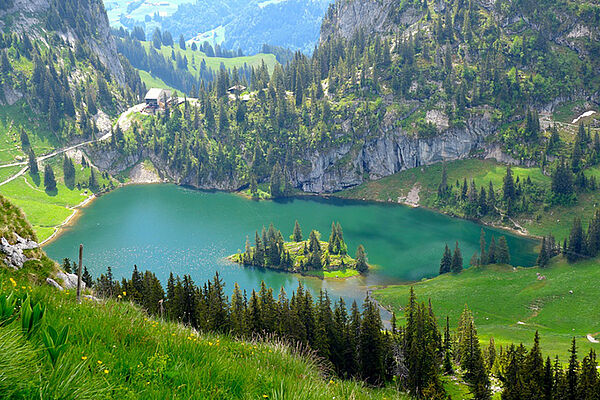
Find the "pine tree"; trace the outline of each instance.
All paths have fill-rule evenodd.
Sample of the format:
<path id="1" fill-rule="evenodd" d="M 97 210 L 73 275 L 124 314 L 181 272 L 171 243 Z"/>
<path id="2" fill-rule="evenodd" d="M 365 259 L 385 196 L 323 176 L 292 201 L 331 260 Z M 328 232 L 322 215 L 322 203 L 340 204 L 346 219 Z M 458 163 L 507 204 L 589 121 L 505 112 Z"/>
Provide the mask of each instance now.
<path id="1" fill-rule="evenodd" d="M 578 260 L 584 256 L 585 252 L 585 244 L 583 230 L 580 218 L 574 218 L 573 226 L 570 232 L 569 237 L 567 251 L 566 255 L 569 262 L 574 262 Z"/>
<path id="2" fill-rule="evenodd" d="M 569 363 L 566 375 L 567 391 L 567 400 L 578 400 L 577 393 L 578 379 L 579 367 L 579 363 L 577 359 L 577 352 L 576 341 L 573 336 L 571 347 L 569 351 L 570 354 L 569 359 Z"/>
<path id="3" fill-rule="evenodd" d="M 63 175 L 65 183 L 68 186 L 73 186 L 75 182 L 75 169 L 72 161 L 69 157 L 65 155 L 63 159 Z"/>
<path id="4" fill-rule="evenodd" d="M 525 358 L 523 368 L 524 372 L 523 377 L 525 389 L 524 394 L 526 398 L 534 399 L 542 399 L 544 392 L 544 361 L 541 353 L 539 341 L 539 333 L 536 331 L 534 339 L 534 344 Z"/>
<path id="5" fill-rule="evenodd" d="M 368 270 L 368 265 L 367 256 L 364 248 L 363 245 L 359 245 L 357 249 L 356 256 L 356 268 L 358 272 L 362 273 L 366 273 Z"/>
<path id="6" fill-rule="evenodd" d="M 303 241 L 302 232 L 301 228 L 297 220 L 295 222 L 293 233 L 293 241 L 296 242 L 301 242 Z"/>
<path id="7" fill-rule="evenodd" d="M 510 254 L 506 238 L 505 236 L 501 236 L 498 241 L 498 244 L 496 252 L 496 262 L 500 264 L 509 264 L 510 262 Z"/>
<path id="8" fill-rule="evenodd" d="M 462 272 L 463 268 L 463 261 L 462 254 L 457 241 L 456 244 L 452 258 L 451 269 L 452 273 L 458 273 Z"/>
<path id="9" fill-rule="evenodd" d="M 367 297 L 363 305 L 362 322 L 360 328 L 360 333 L 358 342 L 359 364 L 362 378 L 369 383 L 377 385 L 383 383 L 385 374 L 384 365 L 384 342 L 382 332 L 383 326 L 376 305 Z"/>
<path id="10" fill-rule="evenodd" d="M 510 200 L 515 200 L 516 198 L 515 184 L 513 179 L 512 170 L 509 165 L 507 168 L 506 174 L 503 181 L 503 200 L 507 202 Z"/>
<path id="11" fill-rule="evenodd" d="M 450 250 L 447 244 L 446 244 L 440 264 L 440 268 L 439 273 L 440 275 L 446 273 L 451 272 L 452 266 L 452 255 Z"/>
<path id="12" fill-rule="evenodd" d="M 544 237 L 543 236 L 542 241 L 540 247 L 540 251 L 537 260 L 536 264 L 541 267 L 543 268 L 547 266 L 549 262 L 549 256 L 547 250 L 546 238 Z"/>
<path id="13" fill-rule="evenodd" d="M 487 260 L 488 264 L 495 264 L 497 261 L 497 253 L 495 239 L 493 235 L 492 236 L 488 250 L 487 256 Z"/>
<path id="14" fill-rule="evenodd" d="M 32 149 L 30 149 L 28 155 L 28 163 L 30 174 L 34 176 L 38 174 L 39 172 L 37 160 L 35 155 Z"/>
<path id="15" fill-rule="evenodd" d="M 86 286 L 89 288 L 91 288 L 93 284 L 93 279 L 86 266 L 85 265 L 82 274 L 82 281 L 85 282 Z"/>
<path id="16" fill-rule="evenodd" d="M 44 186 L 47 192 L 48 191 L 52 191 L 56 190 L 57 186 L 55 185 L 57 185 L 53 170 L 50 164 L 45 164 L 44 171 Z"/>
<path id="17" fill-rule="evenodd" d="M 483 228 L 481 228 L 480 239 L 480 255 L 479 259 L 480 261 L 480 265 L 485 265 L 489 262 L 487 262 L 486 245 L 485 232 Z"/>

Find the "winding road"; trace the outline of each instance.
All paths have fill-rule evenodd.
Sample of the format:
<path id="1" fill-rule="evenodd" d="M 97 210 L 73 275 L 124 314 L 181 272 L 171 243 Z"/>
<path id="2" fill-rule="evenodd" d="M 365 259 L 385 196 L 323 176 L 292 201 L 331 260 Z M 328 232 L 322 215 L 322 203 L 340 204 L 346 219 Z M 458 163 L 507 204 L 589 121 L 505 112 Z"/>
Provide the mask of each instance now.
<path id="1" fill-rule="evenodd" d="M 98 139 L 88 141 L 55 150 L 45 155 L 40 156 L 36 158 L 37 162 L 41 162 L 71 150 L 76 149 L 83 146 L 109 139 L 111 135 L 110 131 L 104 133 L 104 135 Z M 27 161 L 22 161 L 9 164 L 0 165 L 0 168 L 4 168 L 18 166 L 24 166 L 21 170 L 14 175 L 2 182 L 0 182 L 0 187 L 14 180 L 25 173 L 29 168 Z"/>

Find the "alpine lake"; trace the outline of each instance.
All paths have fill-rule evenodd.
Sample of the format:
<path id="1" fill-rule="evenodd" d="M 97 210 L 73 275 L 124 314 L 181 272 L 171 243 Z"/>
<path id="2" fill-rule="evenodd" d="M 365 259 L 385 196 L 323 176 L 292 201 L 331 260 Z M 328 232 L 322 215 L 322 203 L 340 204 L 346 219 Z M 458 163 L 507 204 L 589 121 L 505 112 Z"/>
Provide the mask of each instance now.
<path id="1" fill-rule="evenodd" d="M 141 271 L 150 270 L 165 284 L 170 272 L 176 275 L 189 274 L 196 284 L 202 285 L 218 272 L 225 283 L 226 292 L 230 294 L 236 281 L 243 290 L 259 289 L 261 281 L 274 288 L 276 296 L 282 286 L 290 296 L 300 281 L 315 294 L 325 289 L 334 300 L 341 296 L 348 302 L 355 300 L 360 304 L 371 286 L 405 283 L 437 275 L 441 256 L 446 242 L 452 249 L 458 240 L 466 268 L 471 257 L 479 248 L 481 225 L 465 220 L 453 218 L 424 209 L 394 204 L 373 203 L 308 196 L 277 201 L 254 201 L 236 194 L 194 190 L 170 184 L 125 186 L 100 197 L 82 210 L 73 224 L 65 227 L 60 235 L 43 248 L 54 260 L 77 259 L 79 245 L 84 244 L 84 262 L 95 279 L 111 266 L 114 278 L 130 277 L 135 263 Z M 227 256 L 244 250 L 247 237 L 253 244 L 256 231 L 273 223 L 286 239 L 291 235 L 295 220 L 299 220 L 305 239 L 313 228 L 320 231 L 324 241 L 329 237 L 332 220 L 341 223 L 349 253 L 353 258 L 359 243 L 364 245 L 372 268 L 367 275 L 345 279 L 322 279 L 266 269 L 242 266 L 226 260 Z M 488 243 L 492 237 L 506 236 L 510 250 L 512 264 L 526 267 L 534 265 L 537 256 L 534 251 L 537 241 L 484 226 Z"/>

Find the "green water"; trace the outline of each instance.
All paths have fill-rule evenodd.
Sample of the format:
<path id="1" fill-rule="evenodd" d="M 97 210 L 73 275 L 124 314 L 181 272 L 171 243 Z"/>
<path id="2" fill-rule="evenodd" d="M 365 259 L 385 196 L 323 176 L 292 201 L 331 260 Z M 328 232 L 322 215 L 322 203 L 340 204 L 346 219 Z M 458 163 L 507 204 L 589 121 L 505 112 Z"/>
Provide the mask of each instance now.
<path id="1" fill-rule="evenodd" d="M 192 190 L 172 185 L 145 185 L 124 187 L 101 197 L 82 211 L 80 218 L 57 239 L 44 248 L 55 261 L 67 257 L 76 260 L 79 243 L 84 244 L 84 263 L 95 278 L 111 266 L 115 277 L 130 276 L 134 263 L 142 270 L 151 270 L 164 282 L 171 271 L 175 274 L 190 274 L 197 284 L 202 284 L 218 271 L 225 281 L 229 292 L 236 280 L 244 290 L 256 289 L 262 280 L 276 289 L 282 286 L 289 292 L 296 287 L 299 279 L 315 291 L 326 289 L 334 295 L 352 299 L 363 299 L 367 286 L 418 280 L 436 275 L 444 244 L 459 241 L 466 265 L 479 246 L 480 225 L 465 220 L 455 219 L 425 210 L 401 206 L 325 199 L 294 199 L 282 202 L 266 201 L 256 202 L 233 194 Z M 357 245 L 364 244 L 371 264 L 378 266 L 366 276 L 342 281 L 300 277 L 296 275 L 240 266 L 226 261 L 225 257 L 244 248 L 246 236 L 253 240 L 255 230 L 273 222 L 286 238 L 291 234 L 296 218 L 300 223 L 306 238 L 311 229 L 318 229 L 328 238 L 332 220 L 341 222 L 350 253 L 354 255 Z M 486 228 L 488 240 L 493 235 L 507 235 L 513 263 L 517 265 L 530 266 L 534 264 L 533 241 Z"/>

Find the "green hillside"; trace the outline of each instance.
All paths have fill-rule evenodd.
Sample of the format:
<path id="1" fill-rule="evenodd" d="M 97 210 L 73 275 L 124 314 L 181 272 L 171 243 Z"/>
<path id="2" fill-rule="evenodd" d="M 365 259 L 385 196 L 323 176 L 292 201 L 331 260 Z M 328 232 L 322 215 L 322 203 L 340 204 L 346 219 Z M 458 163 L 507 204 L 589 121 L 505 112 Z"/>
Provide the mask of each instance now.
<path id="1" fill-rule="evenodd" d="M 0 381 L 0 392 L 16 398 L 109 399 L 190 399 L 312 399 L 335 398 L 370 399 L 399 398 L 394 389 L 368 389 L 362 384 L 330 378 L 321 371 L 318 360 L 296 354 L 282 343 L 270 343 L 239 341 L 227 336 L 200 334 L 182 326 L 150 318 L 127 300 L 97 302 L 86 299 L 80 306 L 76 302 L 74 291 L 60 292 L 47 286 L 35 286 L 25 279 L 26 274 L 34 271 L 25 269 L 18 278 L 1 268 L 0 273 L 0 298 L 9 294 L 22 298 L 26 295 L 46 308 L 45 319 L 38 330 L 27 340 L 21 332 L 21 321 L 18 317 L 13 323 L 0 327 L 0 340 L 3 344 L 0 360 L 4 378 Z M 41 338 L 49 326 L 60 332 L 68 326 L 68 338 L 56 363 L 52 364 Z"/>
<path id="2" fill-rule="evenodd" d="M 394 310 L 399 316 L 403 315 L 402 307 L 406 304 L 411 285 L 420 299 L 430 299 L 441 322 L 449 315 L 451 325 L 455 325 L 466 304 L 472 310 L 482 342 L 487 342 L 492 336 L 497 344 L 522 343 L 530 346 L 536 329 L 541 334 L 543 353 L 552 356 L 559 354 L 563 362 L 567 362 L 567 352 L 572 337 L 577 337 L 578 346 L 585 352 L 591 347 L 598 351 L 599 345 L 588 341 L 586 337 L 589 333 L 594 337 L 600 334 L 600 324 L 597 317 L 600 309 L 597 299 L 597 283 L 600 279 L 599 260 L 595 259 L 571 265 L 562 260 L 557 260 L 548 268 L 516 268 L 498 265 L 470 268 L 457 275 L 447 274 L 410 285 L 391 286 L 374 291 L 373 295 L 381 304 Z M 542 275 L 545 279 L 538 279 L 538 274 Z"/>
<path id="3" fill-rule="evenodd" d="M 180 48 L 178 45 L 168 46 L 163 45 L 160 50 L 161 54 L 169 59 L 172 55 L 173 51 L 177 57 L 178 53 L 182 57 L 187 57 L 188 61 L 188 71 L 195 76 L 199 76 L 200 66 L 203 60 L 206 64 L 207 68 L 216 71 L 220 69 L 221 65 L 228 69 L 239 68 L 246 66 L 251 67 L 260 67 L 264 61 L 271 73 L 277 61 L 273 54 L 265 54 L 261 53 L 249 56 L 227 58 L 223 57 L 209 57 L 204 53 L 198 50 L 194 51 L 187 45 L 185 50 Z M 152 47 L 152 42 L 142 42 L 147 51 Z M 173 64 L 176 65 L 174 59 Z"/>
<path id="4" fill-rule="evenodd" d="M 498 192 L 498 196 L 502 196 L 501 190 L 506 172 L 506 166 L 493 160 L 467 159 L 409 169 L 381 179 L 367 182 L 359 186 L 335 194 L 343 198 L 360 199 L 387 202 L 397 202 L 399 198 L 405 198 L 413 188 L 418 187 L 419 205 L 456 216 L 465 217 L 464 203 L 458 204 L 445 204 L 439 201 L 437 189 L 441 181 L 443 167 L 446 168 L 448 183 L 453 185 L 456 191 L 456 182 L 462 185 L 464 179 L 474 182 L 477 187 L 488 187 L 490 181 Z M 600 203 L 600 192 L 596 190 L 584 190 L 577 193 L 577 200 L 573 205 L 549 204 L 546 195 L 542 195 L 537 202 L 532 197 L 529 209 L 515 215 L 514 218 L 530 235 L 541 236 L 552 234 L 560 241 L 569 235 L 575 216 L 587 221 L 595 214 L 596 205 Z M 548 193 L 551 187 L 551 177 L 549 173 L 544 174 L 539 167 L 524 167 L 516 166 L 512 168 L 513 177 L 525 183 L 529 178 L 537 191 Z M 500 226 L 515 227 L 510 221 L 502 220 L 499 215 L 489 215 L 481 218 L 482 222 Z M 600 167 L 594 166 L 584 171 L 586 177 L 600 177 Z"/>

